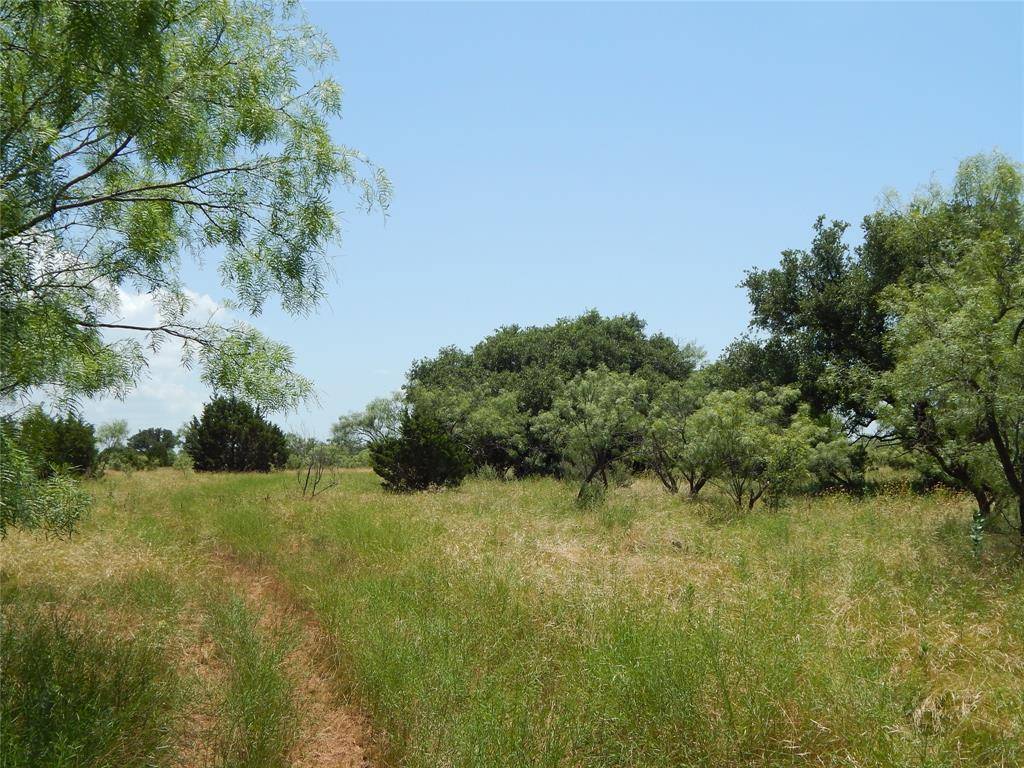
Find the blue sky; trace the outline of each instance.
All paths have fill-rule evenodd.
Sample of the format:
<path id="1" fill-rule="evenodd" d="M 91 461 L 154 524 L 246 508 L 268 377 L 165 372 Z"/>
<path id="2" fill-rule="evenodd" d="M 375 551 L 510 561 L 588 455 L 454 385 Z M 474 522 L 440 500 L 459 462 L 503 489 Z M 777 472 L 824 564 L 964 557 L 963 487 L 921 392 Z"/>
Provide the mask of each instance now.
<path id="1" fill-rule="evenodd" d="M 1020 160 L 1024 139 L 1024 4 L 356 4 L 308 2 L 308 15 L 334 41 L 340 57 L 328 70 L 345 88 L 344 117 L 335 124 L 337 141 L 358 148 L 388 171 L 396 190 L 389 219 L 357 211 L 353 197 L 338 189 L 335 204 L 345 212 L 345 241 L 331 250 L 338 278 L 318 315 L 295 319 L 273 309 L 254 321 L 259 328 L 294 347 L 298 368 L 316 381 L 321 403 L 278 421 L 298 431 L 324 436 L 335 417 L 401 386 L 410 362 L 451 343 L 467 348 L 501 324 L 541 324 L 594 307 L 606 314 L 637 312 L 653 330 L 700 343 L 713 356 L 747 326 L 749 308 L 738 284 L 747 268 L 774 264 L 783 248 L 804 247 L 817 214 L 858 222 L 889 189 L 906 196 L 932 179 L 947 183 L 964 156 L 997 148 Z M 95 421 L 126 416 L 133 426 L 179 426 L 207 396 L 194 378 L 166 362 L 126 403 L 90 402 L 84 412 Z M 222 299 L 213 267 L 185 272 L 192 289 Z"/>

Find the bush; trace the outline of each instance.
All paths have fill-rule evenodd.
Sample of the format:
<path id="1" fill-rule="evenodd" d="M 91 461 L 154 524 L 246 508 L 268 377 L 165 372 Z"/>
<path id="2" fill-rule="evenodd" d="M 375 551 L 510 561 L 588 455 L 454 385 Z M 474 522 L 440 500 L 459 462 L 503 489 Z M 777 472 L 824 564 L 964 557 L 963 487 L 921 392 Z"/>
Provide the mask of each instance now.
<path id="1" fill-rule="evenodd" d="M 62 471 L 53 472 L 41 478 L 34 463 L 18 443 L 19 430 L 17 425 L 7 423 L 0 426 L 0 538 L 5 534 L 10 526 L 25 529 L 39 529 L 59 535 L 69 535 L 88 508 L 90 500 L 75 478 Z"/>
<path id="2" fill-rule="evenodd" d="M 341 453 L 338 459 L 338 466 L 342 468 L 363 468 L 371 466 L 370 450 L 365 448 L 355 453 Z"/>
<path id="3" fill-rule="evenodd" d="M 268 471 L 273 468 L 285 466 L 288 454 L 285 435 L 278 427 L 265 420 L 247 403 L 234 398 L 221 398 L 213 400 L 205 406 L 201 418 L 193 418 L 186 431 L 184 449 L 193 459 L 196 471 Z"/>
<path id="4" fill-rule="evenodd" d="M 370 459 L 372 468 L 382 478 L 385 489 L 400 492 L 408 492 L 436 487 L 457 487 L 472 469 L 472 461 L 464 446 L 458 443 L 439 420 L 427 414 L 416 411 L 402 415 L 399 435 L 384 437 L 370 444 Z"/>
<path id="5" fill-rule="evenodd" d="M 138 641 L 118 641 L 74 624 L 68 617 L 50 613 L 5 616 L 2 629 L 3 684 L 0 688 L 0 717 L 3 723 L 2 764 L 7 768 L 39 768 L 43 766 L 107 766 L 158 765 L 166 762 L 170 732 L 173 690 L 168 668 L 154 652 Z"/>
<path id="6" fill-rule="evenodd" d="M 194 461 L 188 452 L 184 450 L 181 450 L 176 453 L 173 464 L 174 468 L 180 471 L 184 474 L 189 474 L 195 470 Z"/>
<path id="7" fill-rule="evenodd" d="M 11 434 L 16 434 L 17 443 L 33 465 L 38 476 L 42 478 L 48 477 L 58 470 L 64 470 L 76 474 L 89 474 L 97 467 L 97 455 L 93 426 L 70 414 L 55 419 L 37 406 L 28 411 Z M 9 428 L 15 426 L 9 423 Z"/>
<path id="8" fill-rule="evenodd" d="M 115 446 L 102 450 L 99 455 L 99 464 L 102 468 L 126 472 L 130 472 L 148 467 L 149 463 L 144 455 L 124 446 Z"/>

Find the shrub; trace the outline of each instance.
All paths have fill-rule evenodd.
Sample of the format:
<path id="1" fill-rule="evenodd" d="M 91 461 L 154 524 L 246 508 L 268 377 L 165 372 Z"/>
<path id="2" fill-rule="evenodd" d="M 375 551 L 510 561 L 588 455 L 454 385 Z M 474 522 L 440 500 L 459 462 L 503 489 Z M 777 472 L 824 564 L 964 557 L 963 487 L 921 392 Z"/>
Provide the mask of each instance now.
<path id="1" fill-rule="evenodd" d="M 399 435 L 384 437 L 370 444 L 370 458 L 373 469 L 382 478 L 384 487 L 393 491 L 408 492 L 436 487 L 456 487 L 472 469 L 472 461 L 466 449 L 455 440 L 443 424 L 436 418 L 423 412 L 414 411 L 401 416 Z"/>
<path id="2" fill-rule="evenodd" d="M 65 616 L 49 613 L 6 616 L 2 627 L 3 684 L 0 688 L 0 717 L 3 723 L 3 753 L 1 763 L 7 768 L 75 765 L 79 766 L 158 765 L 166 762 L 171 720 L 173 688 L 167 667 L 152 650 L 138 641 L 118 641 L 77 625 Z"/>
<path id="3" fill-rule="evenodd" d="M 197 471 L 267 471 L 285 464 L 287 457 L 286 437 L 281 430 L 261 417 L 248 403 L 237 399 L 220 397 L 213 400 L 205 406 L 201 418 L 193 418 L 187 429 L 184 445 L 186 451 L 193 459 Z"/>
<path id="4" fill-rule="evenodd" d="M 39 529 L 59 535 L 69 535 L 88 507 L 90 499 L 74 478 L 59 470 L 41 478 L 33 461 L 18 444 L 19 431 L 17 425 L 6 423 L 0 427 L 0 536 L 5 535 L 9 527 L 19 527 L 25 529 Z"/>
<path id="5" fill-rule="evenodd" d="M 14 431 L 19 446 L 33 465 L 39 477 L 47 477 L 59 470 L 65 470 L 74 474 L 88 474 L 97 467 L 97 456 L 93 426 L 70 414 L 57 418 L 52 417 L 38 406 L 29 410 L 19 423 Z"/>
<path id="6" fill-rule="evenodd" d="M 181 450 L 176 453 L 173 464 L 174 468 L 180 471 L 184 474 L 188 474 L 194 471 L 194 461 L 189 453 L 185 450 Z"/>
<path id="7" fill-rule="evenodd" d="M 338 456 L 337 465 L 342 468 L 362 468 L 371 466 L 370 452 L 368 448 L 364 448 L 357 453 L 351 454 L 342 453 Z"/>
<path id="8" fill-rule="evenodd" d="M 127 472 L 147 468 L 148 462 L 145 456 L 124 446 L 115 446 L 102 450 L 99 455 L 99 465 L 105 469 Z"/>

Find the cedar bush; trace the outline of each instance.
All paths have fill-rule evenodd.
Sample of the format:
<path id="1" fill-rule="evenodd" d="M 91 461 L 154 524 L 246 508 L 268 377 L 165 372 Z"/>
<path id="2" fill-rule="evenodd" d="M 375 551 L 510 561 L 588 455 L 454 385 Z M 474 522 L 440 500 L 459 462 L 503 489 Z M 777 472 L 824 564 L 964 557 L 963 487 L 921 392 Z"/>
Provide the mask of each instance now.
<path id="1" fill-rule="evenodd" d="M 17 423 L 8 420 L 5 427 L 12 438 L 16 440 L 22 451 L 27 455 L 39 478 L 51 477 L 55 472 L 66 471 L 73 474 L 89 474 L 97 468 L 97 453 L 93 426 L 72 413 L 56 418 L 49 415 L 40 406 L 32 407 Z"/>
<path id="2" fill-rule="evenodd" d="M 434 416 L 417 410 L 401 416 L 399 435 L 384 437 L 370 444 L 370 460 L 372 468 L 382 478 L 385 489 L 400 492 L 409 492 L 433 488 L 458 486 L 473 467 L 471 458 L 465 447 L 455 440 L 443 423 Z"/>
<path id="3" fill-rule="evenodd" d="M 285 435 L 277 426 L 267 421 L 246 402 L 233 398 L 218 397 L 206 405 L 200 418 L 193 418 L 186 432 L 184 448 L 194 461 L 196 471 L 265 471 L 284 466 L 288 455 Z"/>

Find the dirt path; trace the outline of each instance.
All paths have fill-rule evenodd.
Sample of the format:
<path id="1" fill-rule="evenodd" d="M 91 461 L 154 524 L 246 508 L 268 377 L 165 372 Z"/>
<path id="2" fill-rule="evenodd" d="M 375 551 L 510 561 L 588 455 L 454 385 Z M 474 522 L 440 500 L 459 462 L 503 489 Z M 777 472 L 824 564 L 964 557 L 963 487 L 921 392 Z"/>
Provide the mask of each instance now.
<path id="1" fill-rule="evenodd" d="M 325 663 L 327 639 L 321 626 L 310 612 L 297 605 L 284 588 L 269 572 L 253 568 L 228 555 L 218 557 L 226 579 L 247 602 L 252 610 L 261 616 L 259 626 L 268 633 L 286 632 L 298 638 L 294 649 L 286 659 L 287 670 L 295 686 L 296 708 L 302 723 L 291 757 L 292 768 L 370 768 L 373 764 L 370 758 L 371 732 L 367 717 L 358 710 L 339 701 L 332 690 L 330 671 Z"/>

